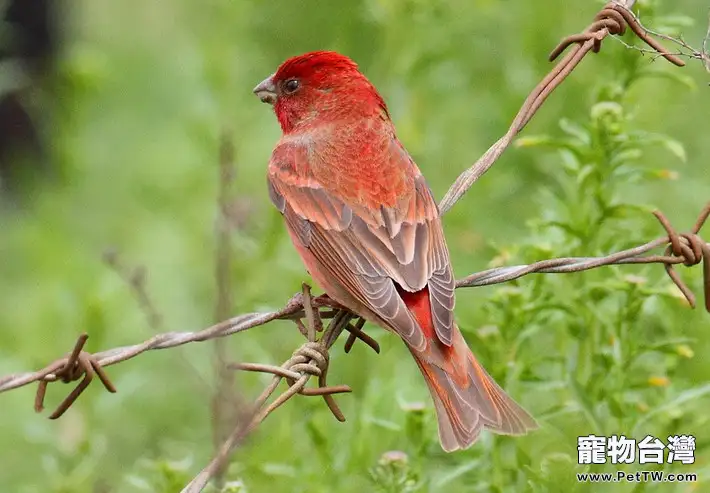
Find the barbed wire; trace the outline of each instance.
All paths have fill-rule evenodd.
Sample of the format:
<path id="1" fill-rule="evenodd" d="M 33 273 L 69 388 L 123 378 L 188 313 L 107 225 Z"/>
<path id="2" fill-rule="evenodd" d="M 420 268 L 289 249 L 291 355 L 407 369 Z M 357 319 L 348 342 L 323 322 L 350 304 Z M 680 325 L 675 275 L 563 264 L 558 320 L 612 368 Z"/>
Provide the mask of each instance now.
<path id="1" fill-rule="evenodd" d="M 312 297 L 308 286 L 304 284 L 302 291 L 293 296 L 280 310 L 239 315 L 198 331 L 161 333 L 139 344 L 115 348 L 91 354 L 84 350 L 88 335 L 80 335 L 71 352 L 40 370 L 0 377 L 0 393 L 26 386 L 38 382 L 34 410 L 42 412 L 47 385 L 53 381 L 71 382 L 82 380 L 50 415 L 50 419 L 57 419 L 71 406 L 97 375 L 108 392 L 117 392 L 104 368 L 136 357 L 148 351 L 173 348 L 191 343 L 218 339 L 278 320 L 291 320 L 308 341 L 280 366 L 251 363 L 232 363 L 230 369 L 274 374 L 272 381 L 238 422 L 213 459 L 182 491 L 186 493 L 199 493 L 225 464 L 234 448 L 271 413 L 295 395 L 322 396 L 334 416 L 341 421 L 346 420 L 332 395 L 352 391 L 347 385 L 329 386 L 326 380 L 329 361 L 329 350 L 344 330 L 350 333 L 344 347 L 347 353 L 358 338 L 379 353 L 378 343 L 362 331 L 365 321 L 349 312 L 325 295 Z M 472 274 L 457 281 L 457 288 L 487 286 L 510 281 L 534 273 L 573 273 L 608 265 L 660 263 L 691 306 L 695 307 L 695 296 L 673 268 L 679 263 L 688 266 L 704 264 L 703 286 L 705 307 L 710 313 L 710 245 L 700 237 L 700 231 L 710 214 L 709 202 L 689 232 L 678 234 L 661 212 L 654 212 L 666 232 L 664 236 L 640 246 L 601 257 L 559 258 L 541 261 L 530 264 L 495 268 Z M 474 165 L 459 176 L 440 204 L 442 214 L 449 210 L 481 175 L 488 170 L 530 120 L 551 93 L 574 69 L 588 52 L 599 52 L 602 40 L 610 34 L 623 34 L 627 26 L 640 38 L 666 59 L 679 66 L 685 64 L 651 38 L 650 31 L 642 26 L 630 11 L 636 0 L 610 2 L 597 15 L 594 21 L 583 33 L 565 38 L 549 57 L 552 61 L 570 46 L 576 44 L 531 93 L 505 135 L 494 144 Z M 284 379 L 289 387 L 270 404 L 266 404 Z M 318 377 L 317 388 L 306 388 L 312 376 Z M 664 246 L 664 254 L 645 254 Z M 323 320 L 330 320 L 327 328 L 323 328 Z"/>
<path id="2" fill-rule="evenodd" d="M 706 310 L 710 313 L 710 246 L 698 235 L 710 215 L 710 202 L 702 211 L 689 233 L 678 234 L 665 216 L 659 211 L 652 212 L 668 235 L 639 246 L 602 257 L 578 257 L 558 258 L 536 262 L 532 264 L 497 268 L 476 273 L 457 281 L 457 287 L 483 286 L 511 281 L 532 273 L 573 273 L 610 265 L 662 263 L 673 283 L 677 286 L 692 308 L 696 306 L 695 296 L 673 268 L 677 264 L 691 266 L 703 263 L 704 269 L 703 281 L 704 303 Z M 667 244 L 664 254 L 643 256 L 647 253 Z"/>
<path id="3" fill-rule="evenodd" d="M 523 104 L 506 134 L 497 141 L 469 168 L 460 174 L 451 186 L 439 205 L 442 214 L 446 213 L 495 162 L 509 146 L 513 140 L 524 128 L 551 93 L 564 81 L 588 53 L 600 51 L 602 41 L 609 35 L 621 35 L 625 33 L 627 26 L 642 40 L 667 60 L 678 66 L 685 66 L 684 61 L 672 54 L 650 36 L 649 31 L 643 28 L 630 9 L 635 5 L 635 0 L 609 2 L 595 17 L 593 22 L 584 32 L 564 38 L 550 54 L 549 58 L 552 62 L 571 46 L 575 45 L 530 94 Z"/>
<path id="4" fill-rule="evenodd" d="M 677 45 L 678 49 L 673 55 L 679 58 L 685 58 L 699 60 L 702 64 L 707 72 L 710 72 L 710 9 L 708 15 L 708 26 L 705 34 L 699 49 L 692 46 L 684 39 L 682 35 L 676 37 L 649 29 L 639 24 L 640 29 L 648 34 L 670 42 Z M 654 60 L 661 55 L 657 51 L 637 46 L 630 45 L 618 37 L 613 39 L 615 39 L 626 47 L 637 51 L 643 54 L 651 54 Z"/>
<path id="5" fill-rule="evenodd" d="M 361 333 L 363 318 L 358 323 L 360 329 L 356 329 L 350 322 L 357 317 L 345 309 L 339 309 L 332 314 L 332 319 L 320 339 L 316 339 L 316 332 L 323 331 L 322 314 L 312 306 L 309 285 L 303 284 L 302 294 L 306 326 L 298 325 L 308 341 L 293 353 L 292 357 L 280 366 L 248 363 L 236 363 L 229 366 L 234 369 L 274 374 L 272 381 L 257 399 L 249 416 L 239 422 L 210 463 L 183 489 L 181 493 L 197 493 L 202 491 L 217 471 L 221 470 L 232 452 L 240 442 L 270 414 L 296 394 L 315 396 L 322 396 L 331 412 L 338 421 L 345 422 L 345 417 L 333 398 L 333 394 L 351 392 L 348 385 L 328 386 L 326 380 L 329 361 L 329 351 L 343 330 L 351 330 L 351 336 L 358 337 Z M 265 406 L 266 402 L 284 378 L 290 387 L 269 405 Z M 311 389 L 305 387 L 312 376 L 318 376 L 318 388 Z"/>
<path id="6" fill-rule="evenodd" d="M 139 344 L 111 349 L 91 354 L 82 350 L 89 336 L 82 334 L 78 339 L 71 353 L 38 371 L 10 375 L 0 378 L 0 393 L 5 392 L 40 381 L 35 408 L 39 411 L 43 409 L 43 396 L 47 384 L 54 381 L 71 382 L 84 377 L 82 381 L 51 415 L 49 419 L 56 419 L 64 413 L 85 389 L 96 374 L 109 392 L 116 392 L 103 368 L 134 358 L 148 351 L 173 348 L 190 343 L 212 340 L 234 334 L 278 320 L 292 320 L 311 342 L 315 340 L 314 334 L 322 330 L 321 319 L 335 319 L 344 308 L 324 294 L 313 298 L 301 292 L 293 296 L 282 309 L 269 312 L 258 312 L 240 315 L 198 331 L 188 332 L 169 332 L 158 334 Z M 548 259 L 531 264 L 493 268 L 469 275 L 457 281 L 457 288 L 487 286 L 511 281 L 533 273 L 574 273 L 609 265 L 660 263 L 692 307 L 696 305 L 695 296 L 672 267 L 678 264 L 689 266 L 704 264 L 704 302 L 706 309 L 710 312 L 710 245 L 701 238 L 700 231 L 710 215 L 710 202 L 704 208 L 688 233 L 678 233 L 659 210 L 653 213 L 666 231 L 666 235 L 637 247 L 600 257 L 576 257 Z M 344 326 L 351 333 L 345 347 L 348 351 L 356 339 L 360 339 L 379 353 L 377 342 L 362 332 L 363 320 L 353 325 L 349 323 Z M 663 255 L 644 255 L 663 246 L 667 246 Z M 241 369 L 255 371 L 258 366 L 250 365 Z"/>

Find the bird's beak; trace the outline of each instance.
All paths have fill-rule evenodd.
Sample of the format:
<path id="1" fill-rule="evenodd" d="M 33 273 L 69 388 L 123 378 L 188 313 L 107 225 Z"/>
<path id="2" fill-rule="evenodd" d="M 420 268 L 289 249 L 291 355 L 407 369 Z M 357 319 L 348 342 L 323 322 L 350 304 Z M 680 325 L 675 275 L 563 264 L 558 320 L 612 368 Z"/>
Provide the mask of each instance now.
<path id="1" fill-rule="evenodd" d="M 264 103 L 274 104 L 277 99 L 276 88 L 272 78 L 274 74 L 273 74 L 267 78 L 256 86 L 253 90 L 254 94 Z"/>

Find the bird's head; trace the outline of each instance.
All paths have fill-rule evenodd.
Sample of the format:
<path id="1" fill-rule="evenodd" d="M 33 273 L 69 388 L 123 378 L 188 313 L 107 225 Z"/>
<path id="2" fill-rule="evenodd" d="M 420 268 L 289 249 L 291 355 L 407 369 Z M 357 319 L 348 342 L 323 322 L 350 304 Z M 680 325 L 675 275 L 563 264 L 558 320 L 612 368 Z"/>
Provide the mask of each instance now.
<path id="1" fill-rule="evenodd" d="M 385 104 L 375 88 L 359 70 L 355 62 L 343 55 L 330 51 L 316 51 L 293 57 L 282 63 L 276 72 L 257 85 L 253 91 L 261 101 L 272 105 L 284 132 L 289 132 L 304 125 L 383 114 L 388 117 Z"/>

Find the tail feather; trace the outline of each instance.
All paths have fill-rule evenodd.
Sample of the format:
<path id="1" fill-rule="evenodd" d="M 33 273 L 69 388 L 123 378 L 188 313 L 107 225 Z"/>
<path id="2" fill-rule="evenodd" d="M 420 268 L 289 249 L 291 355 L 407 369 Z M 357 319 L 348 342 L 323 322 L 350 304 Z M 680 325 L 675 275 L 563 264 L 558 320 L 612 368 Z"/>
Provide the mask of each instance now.
<path id="1" fill-rule="evenodd" d="M 469 447 L 476 441 L 483 427 L 499 434 L 522 435 L 537 427 L 537 423 L 525 410 L 509 397 L 476 360 L 466 346 L 468 353 L 466 373 L 468 377 L 467 381 L 463 382 L 435 364 L 424 358 L 424 354 L 412 352 L 429 388 L 434 402 L 439 424 L 439 436 L 442 448 L 449 452 Z"/>

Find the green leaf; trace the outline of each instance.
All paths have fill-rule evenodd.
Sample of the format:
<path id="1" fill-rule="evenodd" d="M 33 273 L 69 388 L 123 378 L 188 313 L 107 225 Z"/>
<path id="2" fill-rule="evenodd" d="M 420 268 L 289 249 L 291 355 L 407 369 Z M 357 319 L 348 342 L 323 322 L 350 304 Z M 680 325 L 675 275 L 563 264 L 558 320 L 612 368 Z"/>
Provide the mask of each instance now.
<path id="1" fill-rule="evenodd" d="M 574 377 L 572 372 L 570 371 L 568 379 L 570 388 L 577 402 L 592 426 L 593 426 L 595 434 L 604 434 L 605 429 L 596 414 L 594 406 L 589 399 L 588 394 L 577 381 Z"/>
<path id="2" fill-rule="evenodd" d="M 595 120 L 600 120 L 609 116 L 613 117 L 615 119 L 619 119 L 623 118 L 624 111 L 623 107 L 619 103 L 607 101 L 603 101 L 594 105 L 591 109 L 590 116 Z"/>
<path id="3" fill-rule="evenodd" d="M 581 190 L 587 184 L 585 183 L 595 170 L 595 165 L 584 165 L 580 170 L 577 176 L 577 185 Z"/>
<path id="4" fill-rule="evenodd" d="M 677 346 L 682 345 L 691 344 L 697 341 L 693 338 L 683 337 L 679 337 L 677 338 L 671 338 L 662 340 L 648 345 L 644 344 L 641 346 L 644 350 L 651 351 L 656 350 L 664 352 L 671 354 L 677 354 Z"/>
<path id="5" fill-rule="evenodd" d="M 566 150 L 573 153 L 578 156 L 583 156 L 583 149 L 580 144 L 570 139 L 562 139 L 544 135 L 538 136 L 530 136 L 518 138 L 514 143 L 515 147 L 519 148 L 542 147 L 557 150 Z"/>
<path id="6" fill-rule="evenodd" d="M 674 398 L 668 401 L 662 405 L 653 409 L 637 421 L 633 431 L 633 435 L 639 435 L 641 426 L 656 416 L 676 408 L 681 408 L 683 404 L 693 401 L 710 394 L 710 384 L 705 384 L 705 385 L 694 387 L 682 392 Z"/>
<path id="7" fill-rule="evenodd" d="M 682 162 L 687 162 L 687 155 L 683 144 L 678 141 L 674 139 L 668 138 L 663 138 L 660 142 L 663 146 Z"/>
<path id="8" fill-rule="evenodd" d="M 611 163 L 612 167 L 616 168 L 624 164 L 628 163 L 632 161 L 637 161 L 641 159 L 643 155 L 642 149 L 637 148 L 631 148 L 617 153 L 612 156 Z"/>
<path id="9" fill-rule="evenodd" d="M 666 79 L 685 87 L 689 90 L 693 91 L 697 89 L 697 85 L 695 81 L 691 76 L 681 73 L 676 70 L 647 68 L 639 70 L 637 74 L 638 80 L 651 78 Z"/>
<path id="10" fill-rule="evenodd" d="M 239 479 L 226 482 L 219 491 L 219 493 L 248 493 L 246 486 L 242 480 Z"/>
<path id="11" fill-rule="evenodd" d="M 480 460 L 471 460 L 465 462 L 457 467 L 453 468 L 442 474 L 436 477 L 432 484 L 437 490 L 444 487 L 462 476 L 478 467 L 480 464 Z"/>
<path id="12" fill-rule="evenodd" d="M 515 147 L 522 148 L 528 147 L 551 146 L 554 140 L 551 136 L 545 135 L 538 135 L 536 136 L 528 136 L 517 138 L 514 143 Z"/>
<path id="13" fill-rule="evenodd" d="M 558 124 L 562 131 L 571 136 L 579 140 L 581 144 L 587 145 L 591 145 L 591 137 L 587 129 L 580 125 L 566 118 L 563 118 L 559 120 Z"/>

